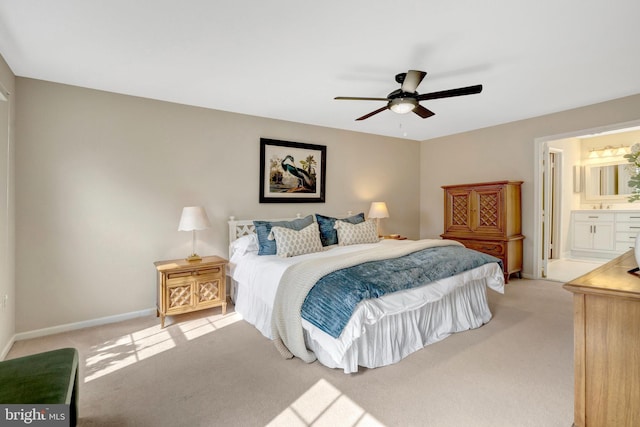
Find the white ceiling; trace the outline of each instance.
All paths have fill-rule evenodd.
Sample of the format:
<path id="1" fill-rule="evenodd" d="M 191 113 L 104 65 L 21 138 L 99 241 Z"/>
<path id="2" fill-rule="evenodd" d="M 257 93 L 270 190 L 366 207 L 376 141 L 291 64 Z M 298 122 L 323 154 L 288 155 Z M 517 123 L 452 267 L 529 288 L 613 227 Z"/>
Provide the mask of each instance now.
<path id="1" fill-rule="evenodd" d="M 203 0 L 0 0 L 0 52 L 16 75 L 226 111 L 415 140 L 421 140 L 504 123 L 640 93 L 640 0 L 494 0 L 490 1 L 378 0 L 241 0 L 227 1 Z M 334 101 L 335 96 L 384 97 L 399 86 L 393 76 L 410 68 L 429 72 L 417 91 L 423 93 L 479 84 L 485 85 L 482 94 L 421 102 L 437 114 L 427 119 L 385 111 L 359 123 L 353 119 L 385 105 L 380 101 Z"/>

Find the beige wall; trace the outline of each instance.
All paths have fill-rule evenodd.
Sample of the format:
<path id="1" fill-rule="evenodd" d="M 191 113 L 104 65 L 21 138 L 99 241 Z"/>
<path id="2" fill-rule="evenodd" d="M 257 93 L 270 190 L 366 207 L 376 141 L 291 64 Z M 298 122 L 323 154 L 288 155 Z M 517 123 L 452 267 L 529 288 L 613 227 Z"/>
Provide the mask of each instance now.
<path id="1" fill-rule="evenodd" d="M 540 138 L 636 120 L 640 119 L 640 95 L 627 97 L 566 111 L 422 142 L 421 149 L 420 234 L 422 238 L 438 236 L 443 230 L 443 192 L 440 186 L 448 184 L 459 184 L 509 179 L 525 181 L 522 188 L 523 233 L 525 237 L 524 246 L 524 274 L 532 274 L 533 263 L 534 195 L 534 140 Z"/>
<path id="2" fill-rule="evenodd" d="M 318 212 L 337 215 L 348 210 L 367 212 L 371 200 L 386 200 L 392 217 L 383 221 L 383 231 L 418 237 L 436 237 L 442 232 L 443 206 L 441 185 L 506 179 L 523 180 L 523 233 L 529 238 L 525 240 L 525 273 L 531 273 L 532 260 L 534 139 L 639 119 L 640 95 L 545 116 L 419 143 L 185 106 L 16 77 L 17 104 L 16 153 L 16 249 L 15 270 L 16 332 L 24 332 L 148 309 L 155 305 L 155 277 L 152 263 L 156 260 L 184 257 L 190 250 L 190 234 L 176 231 L 182 206 L 197 204 L 205 205 L 214 228 L 199 233 L 198 253 L 227 255 L 227 216 L 271 218 Z M 323 204 L 258 204 L 259 137 L 327 145 L 327 202 Z M 0 78 L 14 79 L 5 64 Z M 3 325 L 0 334 L 13 333 Z"/>
<path id="3" fill-rule="evenodd" d="M 2 57 L 0 55 L 0 84 L 9 94 L 6 101 L 0 100 L 0 361 L 8 351 L 15 332 L 15 310 L 16 292 L 14 276 L 14 193 L 13 185 L 14 175 L 14 150 L 13 119 L 15 115 L 14 90 L 15 77 Z"/>
<path id="4" fill-rule="evenodd" d="M 182 206 L 204 205 L 214 227 L 198 234 L 198 253 L 227 256 L 227 221 L 230 214 L 240 218 L 278 218 L 311 213 L 342 214 L 349 210 L 367 212 L 372 200 L 387 201 L 391 217 L 382 221 L 383 231 L 419 237 L 419 186 L 416 176 L 420 166 L 420 143 L 185 106 L 17 77 L 18 107 L 16 166 L 17 217 L 16 232 L 17 332 L 23 332 L 148 309 L 155 306 L 154 261 L 185 257 L 191 250 L 191 234 L 177 231 Z M 326 204 L 258 204 L 259 137 L 327 145 Z"/>

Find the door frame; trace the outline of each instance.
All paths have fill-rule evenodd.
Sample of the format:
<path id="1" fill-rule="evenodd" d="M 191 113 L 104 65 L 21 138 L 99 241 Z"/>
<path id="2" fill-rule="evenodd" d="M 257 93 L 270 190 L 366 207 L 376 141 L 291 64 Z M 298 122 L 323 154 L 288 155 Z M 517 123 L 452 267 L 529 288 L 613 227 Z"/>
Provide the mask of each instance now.
<path id="1" fill-rule="evenodd" d="M 622 130 L 629 128 L 640 126 L 640 120 L 635 120 L 631 121 L 573 131 L 561 134 L 551 135 L 535 138 L 533 146 L 534 150 L 534 175 L 533 179 L 534 189 L 534 220 L 532 261 L 533 269 L 532 279 L 542 279 L 542 269 L 543 265 L 542 248 L 543 217 L 544 213 L 544 209 L 542 199 L 542 189 L 545 184 L 543 181 L 543 173 L 544 169 L 543 164 L 545 144 L 555 140 L 571 138 L 578 138 L 608 132 Z"/>
<path id="2" fill-rule="evenodd" d="M 564 154 L 563 150 L 556 148 L 550 147 L 548 143 L 543 143 L 543 170 L 542 195 L 547 197 L 542 197 L 543 202 L 542 217 L 542 264 L 540 273 L 543 278 L 547 277 L 548 269 L 548 264 L 550 259 L 559 258 L 550 256 L 551 252 L 555 254 L 561 253 L 562 247 L 562 243 L 560 237 L 560 223 L 562 219 L 562 199 L 563 183 L 561 177 L 563 176 Z"/>

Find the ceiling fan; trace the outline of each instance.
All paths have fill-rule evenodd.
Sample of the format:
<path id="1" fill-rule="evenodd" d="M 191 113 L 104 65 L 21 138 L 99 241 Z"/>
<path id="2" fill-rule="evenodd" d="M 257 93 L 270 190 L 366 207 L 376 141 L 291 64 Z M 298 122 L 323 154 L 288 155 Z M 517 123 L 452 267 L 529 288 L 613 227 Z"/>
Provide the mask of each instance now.
<path id="1" fill-rule="evenodd" d="M 335 97 L 336 100 L 356 100 L 379 101 L 387 101 L 387 105 L 356 119 L 357 121 L 366 119 L 385 110 L 389 109 L 397 113 L 402 114 L 408 113 L 412 111 L 419 116 L 423 118 L 432 117 L 435 113 L 419 104 L 419 101 L 460 96 L 480 93 L 482 90 L 482 85 L 477 85 L 429 93 L 420 95 L 416 90 L 418 86 L 423 80 L 427 73 L 423 71 L 415 70 L 410 70 L 406 73 L 400 73 L 395 76 L 395 81 L 401 84 L 400 88 L 393 91 L 385 98 L 359 97 Z"/>

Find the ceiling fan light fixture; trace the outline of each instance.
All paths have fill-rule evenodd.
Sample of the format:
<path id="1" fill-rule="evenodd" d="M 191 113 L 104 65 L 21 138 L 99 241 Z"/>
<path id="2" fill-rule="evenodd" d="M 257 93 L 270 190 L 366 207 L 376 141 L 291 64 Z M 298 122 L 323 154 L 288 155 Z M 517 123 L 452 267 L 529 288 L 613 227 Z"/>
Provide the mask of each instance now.
<path id="1" fill-rule="evenodd" d="M 417 107 L 418 103 L 415 98 L 394 98 L 389 103 L 389 109 L 396 113 L 400 114 L 404 114 L 408 113 L 412 111 Z"/>
<path id="2" fill-rule="evenodd" d="M 400 88 L 395 90 L 388 94 L 386 98 L 372 97 L 348 97 L 340 96 L 333 99 L 340 100 L 381 101 L 387 101 L 384 106 L 355 119 L 357 121 L 365 120 L 386 110 L 390 110 L 398 114 L 405 114 L 413 112 L 422 119 L 428 118 L 436 114 L 427 108 L 419 104 L 419 101 L 423 101 L 437 99 L 455 97 L 480 93 L 483 87 L 482 84 L 422 94 L 417 93 L 417 88 L 427 73 L 419 70 L 410 70 L 406 73 L 401 73 L 396 76 L 396 81 L 401 84 Z"/>

